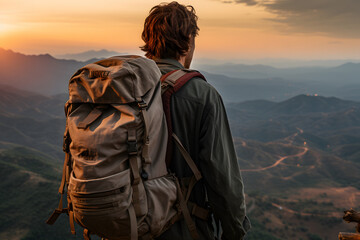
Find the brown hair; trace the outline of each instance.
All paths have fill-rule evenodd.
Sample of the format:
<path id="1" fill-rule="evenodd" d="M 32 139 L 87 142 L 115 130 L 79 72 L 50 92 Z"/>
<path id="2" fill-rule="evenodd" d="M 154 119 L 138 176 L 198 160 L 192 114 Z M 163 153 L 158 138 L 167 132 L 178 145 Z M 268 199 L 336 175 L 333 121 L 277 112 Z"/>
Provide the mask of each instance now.
<path id="1" fill-rule="evenodd" d="M 145 56 L 152 59 L 157 58 L 174 58 L 178 60 L 181 56 L 184 56 L 189 49 L 191 42 L 191 38 L 196 36 L 199 30 L 197 23 L 198 17 L 196 16 L 195 9 L 191 6 L 184 6 L 174 1 L 170 3 L 157 5 L 150 10 L 149 16 L 145 19 L 144 28 L 142 34 L 142 38 L 145 43 L 140 49 L 146 52 Z"/>

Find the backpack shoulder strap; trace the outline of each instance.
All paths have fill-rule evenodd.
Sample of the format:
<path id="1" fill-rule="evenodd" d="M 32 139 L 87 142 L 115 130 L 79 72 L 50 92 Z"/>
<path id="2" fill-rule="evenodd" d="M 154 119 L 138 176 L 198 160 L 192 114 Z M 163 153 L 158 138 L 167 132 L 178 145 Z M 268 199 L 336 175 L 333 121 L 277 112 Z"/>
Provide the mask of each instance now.
<path id="1" fill-rule="evenodd" d="M 169 87 L 169 86 L 174 88 L 174 93 L 181 89 L 182 86 L 186 84 L 189 80 L 195 77 L 197 77 L 201 78 L 206 81 L 205 77 L 199 72 L 195 70 L 182 69 L 178 69 L 170 72 L 162 76 L 160 80 L 161 80 L 162 86 L 163 91 L 161 92 L 164 93 Z"/>
<path id="2" fill-rule="evenodd" d="M 166 118 L 167 125 L 168 129 L 168 140 L 166 156 L 166 162 L 167 166 L 170 166 L 172 153 L 172 142 L 173 134 L 171 114 L 170 108 L 170 104 L 172 95 L 181 89 L 187 82 L 193 78 L 197 77 L 201 78 L 206 81 L 205 77 L 198 71 L 194 70 L 177 69 L 170 72 L 166 74 L 161 77 L 162 95 L 163 106 Z"/>
<path id="3" fill-rule="evenodd" d="M 179 91 L 185 84 L 193 78 L 198 77 L 206 81 L 205 77 L 199 71 L 179 69 L 170 72 L 162 76 L 161 80 L 163 108 L 165 113 L 168 130 L 168 140 L 166 156 L 166 163 L 169 168 L 172 156 L 172 143 L 175 142 L 175 143 L 194 175 L 191 178 L 190 182 L 185 191 L 183 196 L 180 190 L 181 189 L 178 181 L 176 181 L 178 189 L 178 195 L 181 211 L 193 239 L 198 239 L 199 237 L 196 228 L 196 226 L 191 217 L 191 215 L 207 220 L 209 215 L 209 210 L 198 207 L 196 204 L 193 204 L 188 201 L 193 188 L 198 181 L 202 178 L 201 174 L 195 163 L 187 151 L 182 144 L 179 138 L 173 132 L 170 106 L 172 95 Z M 175 217 L 173 221 L 177 221 Z"/>

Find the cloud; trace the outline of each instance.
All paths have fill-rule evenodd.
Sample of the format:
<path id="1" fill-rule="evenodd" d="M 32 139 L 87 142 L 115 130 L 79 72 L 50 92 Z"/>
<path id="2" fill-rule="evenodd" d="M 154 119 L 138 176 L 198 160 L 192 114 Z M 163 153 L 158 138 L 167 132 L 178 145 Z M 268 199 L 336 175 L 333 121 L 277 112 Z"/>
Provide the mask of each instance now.
<path id="1" fill-rule="evenodd" d="M 326 35 L 343 38 L 360 38 L 360 33 L 359 29 L 360 23 L 360 0 L 233 0 L 233 3 L 244 4 L 248 6 L 261 6 L 267 11 L 275 14 L 275 18 L 268 18 L 267 20 L 279 23 L 282 28 L 280 31 L 302 33 L 315 33 L 321 35 Z"/>
<path id="2" fill-rule="evenodd" d="M 249 6 L 253 6 L 258 4 L 258 1 L 254 0 L 235 0 L 236 3 L 243 3 Z"/>

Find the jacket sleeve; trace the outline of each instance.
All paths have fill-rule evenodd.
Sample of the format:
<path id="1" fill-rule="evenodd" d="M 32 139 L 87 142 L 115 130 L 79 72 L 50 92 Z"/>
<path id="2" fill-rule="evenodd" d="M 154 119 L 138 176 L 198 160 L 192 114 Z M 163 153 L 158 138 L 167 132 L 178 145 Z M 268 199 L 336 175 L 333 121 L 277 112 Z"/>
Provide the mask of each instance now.
<path id="1" fill-rule="evenodd" d="M 250 227 L 250 223 L 245 214 L 246 209 L 244 196 L 243 183 L 233 142 L 226 113 L 223 102 L 219 94 L 214 90 L 209 99 L 207 106 L 204 111 L 201 121 L 199 163 L 207 191 L 209 203 L 213 210 L 214 217 L 220 220 L 223 231 L 223 239 L 229 240 L 242 239 Z"/>

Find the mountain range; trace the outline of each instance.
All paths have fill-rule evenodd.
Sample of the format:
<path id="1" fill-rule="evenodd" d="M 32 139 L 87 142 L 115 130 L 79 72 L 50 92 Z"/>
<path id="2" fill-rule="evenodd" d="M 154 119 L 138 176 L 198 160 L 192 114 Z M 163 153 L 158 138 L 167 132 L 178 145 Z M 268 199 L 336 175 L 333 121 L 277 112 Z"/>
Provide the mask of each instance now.
<path id="1" fill-rule="evenodd" d="M 342 211 L 350 207 L 356 209 L 360 208 L 360 143 L 360 102 L 347 101 L 332 97 L 299 95 L 281 102 L 275 102 L 260 100 L 227 104 L 227 111 L 245 186 L 248 204 L 248 213 L 255 227 L 250 236 L 256 239 L 334 239 L 340 231 L 353 231 L 350 227 L 341 221 Z"/>
<path id="2" fill-rule="evenodd" d="M 77 53 L 68 54 L 64 54 L 56 55 L 55 57 L 59 59 L 66 59 L 80 61 L 87 61 L 91 59 L 98 59 L 105 58 L 118 55 L 123 55 L 126 53 L 121 53 L 114 51 L 109 51 L 105 49 L 104 49 L 96 51 L 94 50 L 93 50 Z"/>
<path id="3" fill-rule="evenodd" d="M 351 226 L 343 223 L 341 219 L 342 211 L 348 208 L 360 209 L 360 203 L 360 102 L 336 97 L 327 97 L 311 94 L 301 94 L 307 84 L 283 79 L 239 79 L 204 72 L 208 81 L 216 87 L 223 96 L 245 185 L 248 213 L 253 227 L 246 240 L 268 239 L 272 240 L 303 239 L 335 239 L 339 231 L 353 231 Z M 65 126 L 63 106 L 67 98 L 65 77 L 87 62 L 54 59 L 51 55 L 28 56 L 0 49 L 0 171 L 2 175 L 0 200 L 0 239 L 77 239 L 81 233 L 79 228 L 77 237 L 72 237 L 69 232 L 68 219 L 64 216 L 53 226 L 47 226 L 44 222 L 58 203 L 57 189 L 60 181 L 63 156 L 62 149 L 62 136 Z M 60 75 L 53 78 L 44 66 L 51 66 L 52 72 Z M 8 59 L 7 69 L 1 64 Z M 26 78 L 37 73 L 38 78 Z M 25 79 L 16 79 L 22 75 Z M 354 99 L 359 97 L 358 92 Z"/>
<path id="4" fill-rule="evenodd" d="M 344 83 L 349 84 L 355 83 L 359 80 L 360 68 L 360 63 L 355 63 L 350 62 L 334 67 L 308 67 L 286 68 L 277 68 L 269 66 L 257 64 L 255 65 L 235 64 L 213 65 L 208 65 L 202 64 L 197 67 L 202 70 L 229 76 L 230 77 L 252 79 L 262 79 L 281 78 L 290 80 L 313 81 L 325 81 L 333 83 L 344 84 Z"/>
<path id="5" fill-rule="evenodd" d="M 340 194 L 329 194 L 333 191 L 345 191 L 349 195 L 354 194 L 356 200 L 360 195 L 360 164 L 358 160 L 360 155 L 360 103 L 330 97 L 300 95 L 278 103 L 264 100 L 227 104 L 226 106 L 242 173 L 244 179 L 250 217 L 254 224 L 253 230 L 246 239 L 280 239 L 285 239 L 292 234 L 301 235 L 303 239 L 311 239 L 309 234 L 317 235 L 324 239 L 328 238 L 338 230 L 348 229 L 348 226 L 339 221 L 342 207 L 360 207 L 357 202 L 340 202 Z M 1 85 L 0 103 L 0 163 L 3 177 L 0 210 L 2 214 L 0 221 L 0 238 L 5 239 L 40 239 L 44 234 L 51 239 L 69 239 L 67 220 L 65 216 L 53 227 L 46 226 L 43 222 L 57 203 L 57 188 L 60 180 L 62 160 L 64 156 L 61 149 L 65 120 L 62 109 L 67 95 L 46 96 Z M 328 214 L 302 224 L 307 233 L 289 225 L 285 229 L 286 221 L 295 225 L 306 220 L 307 214 L 316 215 L 319 207 Z M 333 228 L 325 234 L 320 230 L 329 222 L 333 224 Z M 295 210 L 306 214 L 294 219 Z M 277 204 L 289 210 L 283 212 L 272 204 Z M 311 226 L 321 221 L 320 225 L 313 230 Z M 18 221 L 24 212 L 28 216 Z M 267 212 L 264 216 L 258 209 Z M 282 163 L 275 164 L 283 158 Z M 304 194 L 310 191 L 315 194 Z M 7 208 L 13 209 L 10 213 Z M 4 198 L 8 195 L 14 197 Z M 11 235 L 15 232 L 17 237 Z"/>
<path id="6" fill-rule="evenodd" d="M 360 87 L 360 64 L 354 63 L 348 63 L 337 67 L 318 67 L 296 68 L 280 69 L 262 65 L 199 65 L 199 69 L 206 77 L 208 81 L 220 92 L 225 102 L 237 102 L 262 99 L 273 101 L 281 101 L 302 94 L 316 94 L 324 96 L 332 96 L 350 100 L 360 101 L 359 93 Z M 91 59 L 87 61 L 81 61 L 57 59 L 48 54 L 42 55 L 26 55 L 8 50 L 0 49 L 0 84 L 7 85 L 34 92 L 47 96 L 58 94 L 66 93 L 68 81 L 72 75 L 76 70 L 89 63 L 93 62 L 98 59 Z M 99 59 L 101 55 L 99 52 Z"/>

